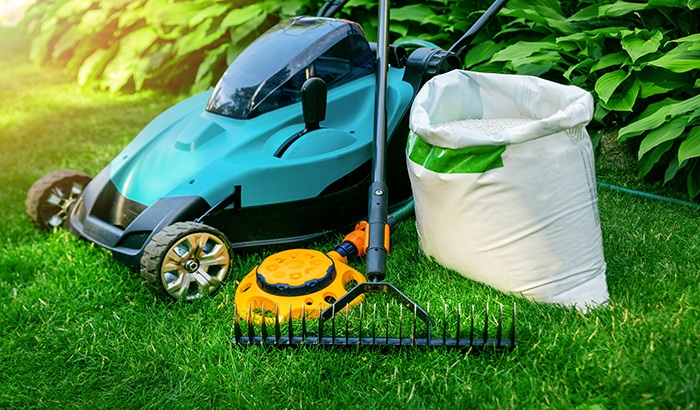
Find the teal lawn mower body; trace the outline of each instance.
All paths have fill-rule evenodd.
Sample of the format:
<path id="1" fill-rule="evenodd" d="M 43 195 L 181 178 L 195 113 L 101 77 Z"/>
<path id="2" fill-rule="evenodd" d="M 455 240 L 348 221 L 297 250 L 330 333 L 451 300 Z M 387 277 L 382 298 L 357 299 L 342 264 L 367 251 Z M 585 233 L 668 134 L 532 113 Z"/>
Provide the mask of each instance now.
<path id="1" fill-rule="evenodd" d="M 31 187 L 26 200 L 28 215 L 39 228 L 66 227 L 74 234 L 111 251 L 115 258 L 139 270 L 150 289 L 167 298 L 191 300 L 217 291 L 230 273 L 234 251 L 315 240 L 333 232 L 344 232 L 366 216 L 372 169 L 377 59 L 376 44 L 369 43 L 358 23 L 329 17 L 336 10 L 326 4 L 319 17 L 298 17 L 283 21 L 258 38 L 232 62 L 215 88 L 184 100 L 157 116 L 94 179 L 78 171 L 64 170 L 45 175 Z M 435 74 L 459 67 L 458 53 L 425 47 L 415 49 L 410 55 L 400 46 L 390 46 L 386 106 L 387 130 L 386 179 L 392 189 L 388 209 L 396 209 L 412 199 L 405 163 L 409 108 L 421 85 Z"/>
<path id="2" fill-rule="evenodd" d="M 143 247 L 153 233 L 175 222 L 192 220 L 216 227 L 224 233 L 234 249 L 302 241 L 350 226 L 365 215 L 366 182 L 371 156 L 374 86 L 374 56 L 359 27 L 353 23 L 331 19 L 301 17 L 278 25 L 244 51 L 232 64 L 214 89 L 189 98 L 167 110 L 147 126 L 86 188 L 70 216 L 69 226 L 80 235 L 113 251 L 117 258 L 138 267 Z M 302 86 L 307 79 L 325 77 L 327 89 L 326 115 L 315 130 L 304 118 L 301 105 Z M 415 90 L 402 80 L 403 69 L 394 69 L 390 102 L 387 106 L 392 129 L 399 130 Z M 397 151 L 403 155 L 403 141 L 396 141 Z M 402 193 L 397 199 L 409 199 L 410 190 Z"/>

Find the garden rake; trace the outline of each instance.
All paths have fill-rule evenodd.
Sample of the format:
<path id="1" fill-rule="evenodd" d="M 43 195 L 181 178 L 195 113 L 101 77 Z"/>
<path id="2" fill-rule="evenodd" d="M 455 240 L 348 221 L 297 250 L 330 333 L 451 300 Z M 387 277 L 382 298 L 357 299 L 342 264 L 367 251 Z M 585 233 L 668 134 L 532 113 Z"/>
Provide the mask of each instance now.
<path id="1" fill-rule="evenodd" d="M 329 253 L 311 250 L 294 250 L 279 252 L 268 257 L 243 279 L 236 292 L 234 311 L 234 345 L 311 346 L 409 346 L 511 349 L 516 346 L 515 331 L 516 308 L 513 304 L 508 334 L 504 334 L 505 325 L 503 307 L 499 306 L 497 314 L 492 318 L 487 305 L 479 320 L 473 304 L 465 315 L 461 305 L 453 312 L 445 306 L 436 314 L 423 308 L 386 280 L 386 260 L 393 220 L 388 214 L 388 187 L 385 181 L 386 113 L 388 57 L 388 1 L 380 1 L 377 58 L 374 140 L 372 168 L 372 182 L 369 189 L 369 207 L 368 220 L 357 225 L 355 230 Z M 347 265 L 348 257 L 366 255 L 366 277 Z M 387 295 L 393 303 L 389 303 L 377 313 L 377 304 L 368 305 L 366 295 Z M 497 0 L 475 25 L 479 27 L 504 4 Z M 495 325 L 495 338 L 490 332 Z M 470 29 L 469 36 L 473 37 L 475 31 Z"/>

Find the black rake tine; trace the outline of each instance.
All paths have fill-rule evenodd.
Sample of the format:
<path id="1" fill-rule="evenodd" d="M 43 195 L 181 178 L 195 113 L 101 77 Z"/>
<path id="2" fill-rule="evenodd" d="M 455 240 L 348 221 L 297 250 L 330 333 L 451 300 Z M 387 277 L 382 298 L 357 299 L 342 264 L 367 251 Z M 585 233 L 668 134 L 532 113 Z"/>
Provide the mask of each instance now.
<path id="1" fill-rule="evenodd" d="M 252 307 L 250 303 L 248 305 L 247 315 L 246 313 L 247 318 L 248 332 L 248 337 L 249 343 L 251 343 L 253 339 L 255 334 L 253 325 L 252 320 Z"/>
<path id="2" fill-rule="evenodd" d="M 331 342 L 334 346 L 335 342 L 336 336 L 336 321 L 335 323 L 336 315 L 336 311 L 335 309 L 336 307 L 334 303 L 332 306 L 331 328 Z"/>
<path id="3" fill-rule="evenodd" d="M 347 307 L 345 310 L 345 345 L 348 345 L 349 343 L 348 327 L 349 317 L 349 310 Z"/>
<path id="4" fill-rule="evenodd" d="M 301 321 L 301 334 L 302 340 L 305 344 L 307 339 L 306 318 L 306 306 L 305 303 L 302 307 L 301 316 L 302 314 Z"/>
<path id="5" fill-rule="evenodd" d="M 462 306 L 460 302 L 458 305 L 457 319 L 456 326 L 456 346 L 460 348 L 460 343 L 461 339 L 460 334 L 460 328 L 462 313 Z"/>
<path id="6" fill-rule="evenodd" d="M 488 338 L 489 316 L 489 306 L 487 302 L 486 306 L 485 317 L 483 333 L 483 338 L 484 346 L 487 344 Z"/>
<path id="7" fill-rule="evenodd" d="M 471 348 L 474 344 L 474 340 L 475 322 L 475 307 L 473 303 L 471 306 L 470 325 L 471 325 L 470 330 L 470 337 L 469 335 L 470 342 L 470 346 Z"/>
<path id="8" fill-rule="evenodd" d="M 275 304 L 275 344 L 279 344 L 281 336 L 281 332 L 279 320 L 279 307 L 277 301 Z"/>
<path id="9" fill-rule="evenodd" d="M 497 329 L 497 334 L 496 338 L 498 347 L 502 347 L 502 335 L 503 315 L 503 305 L 499 303 L 499 313 Z"/>
<path id="10" fill-rule="evenodd" d="M 323 337 L 323 324 L 324 322 L 321 315 L 322 310 L 322 306 L 319 302 L 319 308 L 318 313 L 319 311 L 318 331 L 318 343 L 320 343 Z"/>
<path id="11" fill-rule="evenodd" d="M 292 314 L 292 305 L 290 302 L 289 307 L 289 309 L 287 318 L 288 334 L 288 344 L 291 344 L 294 338 L 293 322 L 292 319 L 293 319 Z M 303 306 L 302 304 L 302 308 L 303 310 Z"/>
<path id="12" fill-rule="evenodd" d="M 413 327 L 411 337 L 412 342 L 412 346 L 416 346 L 416 338 L 417 314 L 417 305 L 414 305 L 413 314 Z"/>
<path id="13" fill-rule="evenodd" d="M 240 343 L 242 336 L 238 314 L 237 307 L 238 306 L 234 303 L 233 309 L 234 319 L 234 339 L 236 343 Z"/>
<path id="14" fill-rule="evenodd" d="M 359 332 L 358 343 L 360 344 L 362 343 L 363 333 L 364 324 L 363 320 L 364 320 L 363 310 L 364 302 L 361 302 L 359 306 Z"/>
<path id="15" fill-rule="evenodd" d="M 373 306 L 373 311 L 372 330 L 372 344 L 373 346 L 376 342 L 376 317 L 377 319 L 376 312 L 376 302 Z"/>
<path id="16" fill-rule="evenodd" d="M 443 305 L 443 327 L 442 331 L 443 335 L 443 345 L 447 346 L 447 305 L 445 302 Z"/>
<path id="17" fill-rule="evenodd" d="M 386 345 L 389 345 L 389 308 L 390 310 L 388 302 L 386 305 L 385 325 L 385 330 L 386 328 L 385 335 Z"/>
<path id="18" fill-rule="evenodd" d="M 513 306 L 512 317 L 510 333 L 511 344 L 511 348 L 514 348 L 516 343 L 515 336 L 515 331 L 516 311 L 516 304 L 514 301 Z"/>
<path id="19" fill-rule="evenodd" d="M 261 335 L 263 344 L 266 344 L 268 335 L 266 323 L 266 314 L 265 307 L 264 303 L 261 303 Z"/>
<path id="20" fill-rule="evenodd" d="M 403 331 L 403 304 L 399 304 L 399 338 L 398 336 L 399 345 L 402 345 L 403 334 L 402 329 Z"/>
<path id="21" fill-rule="evenodd" d="M 426 333 L 427 345 L 429 347 L 431 347 L 432 343 L 432 339 L 430 333 L 430 304 L 431 303 L 427 302 L 426 307 L 426 311 L 428 319 L 427 324 L 428 328 L 426 329 L 427 335 Z"/>

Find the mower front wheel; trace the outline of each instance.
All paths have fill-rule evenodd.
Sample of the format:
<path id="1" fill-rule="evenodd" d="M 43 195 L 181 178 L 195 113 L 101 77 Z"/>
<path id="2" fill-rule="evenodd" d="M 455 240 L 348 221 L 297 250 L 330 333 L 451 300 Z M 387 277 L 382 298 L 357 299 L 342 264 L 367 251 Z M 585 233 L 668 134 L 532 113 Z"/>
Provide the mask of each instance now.
<path id="1" fill-rule="evenodd" d="M 71 208 L 92 178 L 81 171 L 66 169 L 52 172 L 43 176 L 34 183 L 29 190 L 25 202 L 26 212 L 35 226 L 41 229 L 49 230 L 63 226 L 68 218 Z"/>
<path id="2" fill-rule="evenodd" d="M 194 222 L 180 222 L 169 226 L 154 235 L 145 248 L 141 261 L 140 273 L 149 288 L 160 297 L 182 301 L 191 301 L 206 296 L 213 296 L 220 290 L 228 276 L 231 269 L 232 250 L 226 237 L 219 231 L 209 226 Z"/>

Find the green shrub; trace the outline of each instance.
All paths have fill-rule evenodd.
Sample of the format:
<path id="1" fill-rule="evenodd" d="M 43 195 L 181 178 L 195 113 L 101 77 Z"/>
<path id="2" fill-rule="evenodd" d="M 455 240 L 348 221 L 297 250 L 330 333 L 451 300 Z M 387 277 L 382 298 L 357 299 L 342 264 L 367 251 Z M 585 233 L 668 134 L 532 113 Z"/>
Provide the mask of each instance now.
<path id="1" fill-rule="evenodd" d="M 194 93 L 212 86 L 230 63 L 250 42 L 281 19 L 300 14 L 316 15 L 323 2 L 312 0 L 275 0 L 226 2 L 214 0 L 146 0 L 105 2 L 96 0 L 39 0 L 29 11 L 22 24 L 33 37 L 30 53 L 31 60 L 39 64 L 49 61 L 65 65 L 70 71 L 75 72 L 79 83 L 112 91 L 157 88 L 180 92 Z M 391 33 L 394 39 L 424 39 L 446 47 L 460 31 L 465 30 L 489 4 L 483 1 L 464 0 L 446 4 L 442 1 L 430 1 L 419 4 L 395 7 L 392 11 Z M 360 22 L 371 41 L 376 37 L 376 1 L 356 0 L 349 2 L 339 15 Z"/>
<path id="2" fill-rule="evenodd" d="M 495 37 L 478 44 L 467 54 L 465 66 L 475 70 L 505 72 L 534 75 L 576 85 L 593 92 L 597 107 L 592 127 L 602 132 L 619 129 L 618 142 L 630 141 L 637 147 L 639 176 L 662 177 L 665 183 L 681 176 L 685 176 L 689 197 L 696 197 L 700 191 L 700 118 L 700 99 L 697 90 L 700 85 L 700 38 L 696 8 L 700 1 L 653 0 L 646 2 L 605 1 L 587 5 L 583 2 L 561 2 L 546 0 L 511 0 L 501 14 L 512 18 Z"/>
<path id="3" fill-rule="evenodd" d="M 700 0 L 598 1 L 510 0 L 496 20 L 483 29 L 465 57 L 464 67 L 471 70 L 533 75 L 579 86 L 592 92 L 596 101 L 595 121 L 590 127 L 595 138 L 606 132 L 619 130 L 618 141 L 629 143 L 638 153 L 639 177 L 660 178 L 664 183 L 685 178 L 689 196 L 694 199 L 700 192 L 700 133 L 699 129 L 700 97 L 696 95 L 700 84 L 700 37 L 696 10 Z M 64 64 L 76 74 L 79 83 L 112 91 L 156 88 L 192 93 L 211 87 L 236 55 L 256 37 L 281 19 L 298 14 L 316 14 L 322 2 L 318 0 L 275 0 L 226 2 L 214 0 L 147 0 L 102 2 L 95 0 L 40 0 L 30 10 L 23 24 L 34 37 L 30 53 L 33 61 L 40 63 L 48 60 Z M 491 2 L 474 0 L 428 0 L 411 4 L 393 3 L 391 9 L 391 40 L 424 39 L 446 49 L 462 35 Z M 350 0 L 340 15 L 361 23 L 371 41 L 376 37 L 376 0 Z"/>
<path id="4" fill-rule="evenodd" d="M 178 92 L 186 91 L 195 92 L 208 88 L 239 52 L 255 38 L 285 16 L 295 15 L 303 10 L 306 0 L 291 0 L 287 1 L 267 0 L 262 1 L 170 0 L 105 1 L 92 0 L 52 0 L 38 2 L 29 9 L 24 24 L 33 36 L 30 57 L 36 64 L 49 60 L 66 65 L 68 69 L 77 73 L 77 81 L 82 85 L 89 85 L 112 91 L 125 89 L 139 90 L 145 87 L 162 88 Z"/>

